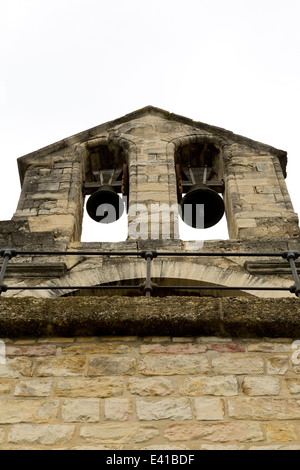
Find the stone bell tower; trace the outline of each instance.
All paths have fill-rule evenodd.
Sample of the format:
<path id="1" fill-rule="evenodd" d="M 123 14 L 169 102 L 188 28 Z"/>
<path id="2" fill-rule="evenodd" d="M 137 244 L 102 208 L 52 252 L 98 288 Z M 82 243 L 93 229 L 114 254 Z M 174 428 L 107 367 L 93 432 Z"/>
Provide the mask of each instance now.
<path id="1" fill-rule="evenodd" d="M 105 284 L 140 281 L 145 275 L 145 262 L 132 258 L 95 261 L 79 254 L 85 250 L 123 251 L 167 249 L 184 252 L 190 251 L 191 243 L 179 240 L 178 221 L 181 216 L 186 224 L 198 228 L 194 212 L 188 213 L 188 208 L 200 205 L 202 212 L 200 231 L 226 217 L 229 239 L 224 241 L 208 241 L 196 248 L 204 252 L 221 251 L 269 252 L 271 246 L 276 251 L 296 249 L 299 241 L 299 225 L 285 183 L 287 156 L 285 152 L 217 127 L 198 122 L 149 106 L 125 116 L 67 138 L 20 158 L 18 162 L 22 188 L 18 207 L 11 221 L 2 223 L 1 245 L 25 250 L 79 251 L 73 256 L 43 259 L 39 256 L 32 256 L 31 264 L 10 262 L 9 285 L 31 286 L 30 295 L 62 295 L 57 286 L 71 286 L 69 292 L 78 292 L 72 286 Z M 249 261 L 242 257 L 234 260 L 227 257 L 222 260 L 190 257 L 184 260 L 158 259 L 153 264 L 153 277 L 167 283 L 172 279 L 177 282 L 229 286 L 242 283 L 244 287 L 256 285 L 287 286 L 290 281 L 286 278 L 288 267 L 281 259 L 277 264 L 271 259 Z M 128 215 L 128 237 L 126 241 L 115 244 L 100 242 L 82 243 L 80 239 L 85 205 L 95 224 L 116 220 L 125 210 Z M 49 290 L 32 292 L 32 277 L 35 285 L 49 286 Z M 29 295 L 21 289 L 13 295 Z M 105 269 L 99 270 L 99 263 L 106 263 Z M 112 220 L 108 209 L 112 207 L 114 212 Z M 253 292 L 260 296 L 267 293 Z M 285 292 L 271 295 L 287 295 Z"/>
<path id="2" fill-rule="evenodd" d="M 155 204 L 165 204 L 172 209 L 180 202 L 182 191 L 188 192 L 192 184 L 202 183 L 206 171 L 206 185 L 216 192 L 223 193 L 227 221 L 230 239 L 295 237 L 298 233 L 298 222 L 285 183 L 287 157 L 285 152 L 234 134 L 228 131 L 204 124 L 151 107 L 147 107 L 124 117 L 81 133 L 56 143 L 19 159 L 18 163 L 22 187 L 21 196 L 17 210 L 13 217 L 14 221 L 27 220 L 31 233 L 44 232 L 53 232 L 56 239 L 64 240 L 66 244 L 80 241 L 84 196 L 90 195 L 104 184 L 111 186 L 128 198 L 127 210 L 140 204 L 145 206 L 149 215 L 155 216 Z M 151 234 L 149 218 L 149 232 L 141 237 L 147 239 Z"/>
<path id="3" fill-rule="evenodd" d="M 300 254 L 300 231 L 285 182 L 287 158 L 286 152 L 227 131 L 149 106 L 120 118 L 80 133 L 18 159 L 21 193 L 17 209 L 11 220 L 0 222 L 0 346 L 0 449 L 87 450 L 121 451 L 150 450 L 160 456 L 199 450 L 300 449 L 300 302 L 299 258 Z M 81 240 L 83 217 L 86 212 L 98 229 L 108 222 L 115 231 L 114 221 L 128 214 L 128 238 L 118 243 Z M 205 235 L 205 229 L 226 218 L 229 236 L 227 240 L 183 241 L 178 234 L 178 222 L 190 225 Z"/>

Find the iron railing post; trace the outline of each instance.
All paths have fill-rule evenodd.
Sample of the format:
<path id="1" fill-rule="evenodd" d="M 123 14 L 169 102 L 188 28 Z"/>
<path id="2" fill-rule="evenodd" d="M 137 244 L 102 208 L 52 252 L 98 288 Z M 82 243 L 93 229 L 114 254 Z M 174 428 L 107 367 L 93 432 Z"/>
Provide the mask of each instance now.
<path id="1" fill-rule="evenodd" d="M 300 255 L 300 253 L 296 251 L 285 251 L 282 253 L 282 257 L 288 261 L 290 265 L 294 280 L 294 284 L 295 285 L 291 286 L 290 291 L 295 294 L 299 299 L 300 297 L 300 281 L 295 263 L 295 261 Z"/>
<path id="2" fill-rule="evenodd" d="M 157 252 L 154 250 L 146 250 L 148 251 L 143 251 L 142 250 L 141 255 L 146 261 L 146 279 L 144 284 L 143 285 L 143 291 L 146 297 L 150 297 L 152 292 L 153 292 L 153 284 L 151 278 L 151 262 L 153 258 L 157 257 Z"/>
<path id="3" fill-rule="evenodd" d="M 0 277 L 0 294 L 7 291 L 7 285 L 3 282 L 9 260 L 14 256 L 16 256 L 17 252 L 16 250 L 5 249 L 1 249 L 3 250 L 0 250 L 0 254 L 3 258 L 3 263 L 1 268 Z"/>

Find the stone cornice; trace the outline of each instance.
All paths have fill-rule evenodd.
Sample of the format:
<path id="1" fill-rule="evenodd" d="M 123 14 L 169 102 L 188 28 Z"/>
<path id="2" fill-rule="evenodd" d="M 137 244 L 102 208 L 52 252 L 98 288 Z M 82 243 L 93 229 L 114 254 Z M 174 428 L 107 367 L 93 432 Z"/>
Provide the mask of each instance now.
<path id="1" fill-rule="evenodd" d="M 20 298 L 0 298 L 0 338 L 55 336 L 59 337 L 82 336 L 128 335 L 141 336 L 209 336 L 232 337 L 281 337 L 300 338 L 300 301 L 296 298 L 273 299 L 251 298 L 175 297 L 153 298 L 116 296 L 104 297 L 69 297 L 52 299 Z"/>

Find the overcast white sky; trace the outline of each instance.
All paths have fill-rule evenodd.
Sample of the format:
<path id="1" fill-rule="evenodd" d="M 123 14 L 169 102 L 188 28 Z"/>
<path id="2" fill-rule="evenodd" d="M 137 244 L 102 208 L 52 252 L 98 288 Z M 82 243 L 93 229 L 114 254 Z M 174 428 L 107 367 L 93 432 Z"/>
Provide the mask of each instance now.
<path id="1" fill-rule="evenodd" d="M 0 220 L 10 220 L 15 211 L 20 193 L 17 158 L 69 136 L 124 115 L 147 105 L 152 105 L 209 124 L 221 127 L 288 152 L 287 183 L 296 213 L 300 213 L 300 168 L 298 142 L 300 119 L 300 0 L 36 0 L 0 0 Z"/>

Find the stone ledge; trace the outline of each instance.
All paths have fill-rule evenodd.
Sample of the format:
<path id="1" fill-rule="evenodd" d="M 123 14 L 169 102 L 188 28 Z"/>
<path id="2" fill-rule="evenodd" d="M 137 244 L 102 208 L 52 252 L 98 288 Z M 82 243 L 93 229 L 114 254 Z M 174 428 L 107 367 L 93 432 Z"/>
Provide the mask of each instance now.
<path id="1" fill-rule="evenodd" d="M 300 301 L 296 298 L 265 299 L 255 298 L 172 297 L 156 298 L 114 296 L 112 297 L 73 297 L 49 299 L 23 298 L 0 298 L 0 338 L 14 337 L 61 336 L 65 337 L 74 336 L 136 335 L 141 336 L 210 336 L 233 337 L 279 337 L 300 338 Z"/>
<path id="2" fill-rule="evenodd" d="M 289 264 L 285 261 L 274 262 L 270 261 L 264 261 L 260 262 L 254 261 L 256 262 L 245 262 L 244 266 L 247 271 L 251 274 L 276 274 L 291 274 L 291 269 Z M 300 273 L 300 262 L 295 263 L 298 273 Z"/>
<path id="3" fill-rule="evenodd" d="M 10 263 L 7 268 L 5 275 L 6 278 L 20 278 L 18 279 L 27 278 L 57 278 L 62 276 L 67 272 L 67 267 L 64 262 L 50 263 L 45 263 L 41 264 L 34 262 L 30 263 Z M 2 263 L 0 263 L 0 270 L 2 267 Z"/>

